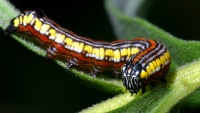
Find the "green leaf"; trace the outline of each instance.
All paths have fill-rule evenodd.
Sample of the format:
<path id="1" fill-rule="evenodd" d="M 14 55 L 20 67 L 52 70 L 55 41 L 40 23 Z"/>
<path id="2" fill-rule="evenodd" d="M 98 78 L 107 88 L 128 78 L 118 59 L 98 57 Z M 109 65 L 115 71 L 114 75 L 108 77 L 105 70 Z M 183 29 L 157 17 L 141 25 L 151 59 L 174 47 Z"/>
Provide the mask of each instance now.
<path id="1" fill-rule="evenodd" d="M 200 91 L 198 88 L 197 90 L 192 93 L 192 94 L 187 97 L 179 104 L 180 110 L 181 113 L 195 112 L 195 111 L 199 109 L 200 103 L 200 98 L 199 100 L 200 96 Z"/>
<path id="2" fill-rule="evenodd" d="M 149 3 L 144 0 L 127 0 L 121 3 L 120 0 L 105 0 L 105 7 L 107 11 L 113 26 L 115 33 L 119 38 L 124 39 L 131 39 L 134 37 L 141 37 L 150 38 L 158 40 L 162 42 L 168 47 L 172 57 L 172 65 L 170 68 L 170 72 L 166 78 L 168 83 L 158 83 L 155 88 L 149 87 L 146 93 L 142 94 L 140 92 L 136 95 L 131 96 L 130 93 L 126 92 L 120 80 L 116 80 L 103 78 L 93 78 L 86 74 L 75 70 L 75 68 L 65 73 L 72 73 L 74 78 L 84 84 L 88 87 L 92 87 L 100 91 L 108 93 L 118 95 L 105 101 L 83 110 L 82 112 L 145 112 L 157 112 L 157 113 L 170 111 L 171 108 L 186 97 L 187 97 L 200 86 L 200 60 L 198 60 L 200 56 L 200 51 L 198 51 L 200 44 L 198 41 L 185 41 L 177 38 L 157 27 L 149 23 L 145 20 L 139 17 L 136 17 L 136 15 L 144 16 L 146 8 Z M 0 13 L 2 18 L 0 18 L 0 28 L 5 29 L 9 23 L 8 21 L 20 13 L 17 10 L 13 8 L 13 6 L 4 0 L 0 0 Z M 37 46 L 31 42 L 24 40 L 24 36 L 21 37 L 13 35 L 12 37 L 19 42 L 32 51 L 44 57 L 45 57 L 45 50 Z M 65 62 L 60 61 L 56 61 L 61 67 L 65 68 L 66 65 Z M 192 98 L 188 100 L 196 100 Z M 187 104 L 182 103 L 182 106 Z M 197 95 L 199 93 L 193 93 Z M 189 103 L 186 100 L 185 103 Z"/>

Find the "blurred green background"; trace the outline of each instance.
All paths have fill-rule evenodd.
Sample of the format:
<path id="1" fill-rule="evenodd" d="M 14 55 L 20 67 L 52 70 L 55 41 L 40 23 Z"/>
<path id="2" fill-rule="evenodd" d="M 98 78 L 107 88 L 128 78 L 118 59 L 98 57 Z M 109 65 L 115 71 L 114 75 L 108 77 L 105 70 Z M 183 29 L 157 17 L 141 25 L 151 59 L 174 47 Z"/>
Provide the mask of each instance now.
<path id="1" fill-rule="evenodd" d="M 1 57 L 1 63 L 0 94 L 0 112 L 4 112 L 11 113 L 15 112 L 26 113 L 49 113 L 76 112 L 113 96 L 115 96 L 103 93 L 91 88 L 83 86 L 80 82 L 73 79 L 65 73 L 66 70 L 62 69 L 55 63 L 44 59 L 28 50 L 9 36 L 5 36 L 3 31 L 0 29 L 0 36 L 3 37 L 0 41 Z M 48 0 L 9 0 L 17 8 L 22 11 L 37 8 L 43 9 L 47 16 L 55 21 L 63 27 L 71 30 L 79 35 L 89 37 L 96 40 L 103 40 L 112 41 L 116 39 L 107 15 L 104 8 L 103 0 L 70 0 L 66 1 L 60 0 L 52 1 Z M 190 40 L 200 40 L 200 28 L 199 30 L 200 22 L 200 0 L 190 0 L 192 1 L 184 0 L 152 0 L 152 3 L 144 18 L 150 22 L 170 33 L 180 38 Z"/>

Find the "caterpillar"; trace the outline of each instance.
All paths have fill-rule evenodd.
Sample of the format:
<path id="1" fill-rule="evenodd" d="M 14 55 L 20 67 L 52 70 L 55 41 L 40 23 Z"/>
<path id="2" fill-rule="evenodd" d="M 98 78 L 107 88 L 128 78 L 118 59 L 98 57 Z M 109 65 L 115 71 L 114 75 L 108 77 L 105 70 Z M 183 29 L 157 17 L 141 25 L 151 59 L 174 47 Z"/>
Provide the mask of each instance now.
<path id="1" fill-rule="evenodd" d="M 149 84 L 153 81 L 157 79 L 163 78 L 169 70 L 170 62 L 170 54 L 165 45 L 155 40 L 142 38 L 137 38 L 128 41 L 124 40 L 119 40 L 112 42 L 100 41 L 96 41 L 89 38 L 83 37 L 76 34 L 71 31 L 60 26 L 52 20 L 47 17 L 44 12 L 38 9 L 33 10 L 28 10 L 23 12 L 19 15 L 11 20 L 10 23 L 5 32 L 9 34 L 17 32 L 28 35 L 39 42 L 43 46 L 47 49 L 46 54 L 46 59 L 53 59 L 60 58 L 66 60 L 67 64 L 67 69 L 74 68 L 85 72 L 95 77 L 97 74 L 107 70 L 111 71 L 117 76 L 122 75 L 122 80 L 125 87 L 132 93 L 137 93 L 139 89 L 144 87 Z"/>

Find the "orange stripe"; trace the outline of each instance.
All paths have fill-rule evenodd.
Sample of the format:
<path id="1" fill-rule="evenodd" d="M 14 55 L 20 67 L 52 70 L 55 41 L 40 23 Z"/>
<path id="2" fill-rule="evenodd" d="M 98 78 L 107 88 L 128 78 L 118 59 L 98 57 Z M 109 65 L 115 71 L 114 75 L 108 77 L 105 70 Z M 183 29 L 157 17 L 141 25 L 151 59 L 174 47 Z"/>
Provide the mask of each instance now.
<path id="1" fill-rule="evenodd" d="M 147 54 L 147 53 L 155 48 L 157 43 L 156 42 L 155 40 L 145 40 L 148 41 L 151 45 L 151 46 L 138 54 L 135 58 L 134 57 L 133 63 L 139 61 L 140 59 L 141 58 Z"/>

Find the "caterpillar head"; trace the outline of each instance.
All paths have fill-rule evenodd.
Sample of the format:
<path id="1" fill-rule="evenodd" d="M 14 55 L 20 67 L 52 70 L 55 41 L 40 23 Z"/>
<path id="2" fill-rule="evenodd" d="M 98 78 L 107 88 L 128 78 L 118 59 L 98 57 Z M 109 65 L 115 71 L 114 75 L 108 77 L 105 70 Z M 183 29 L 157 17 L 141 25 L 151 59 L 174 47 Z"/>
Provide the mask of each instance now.
<path id="1" fill-rule="evenodd" d="M 123 65 L 121 69 L 122 73 L 122 81 L 124 86 L 128 89 L 131 94 L 133 93 L 137 93 L 138 92 L 141 87 L 142 89 L 143 84 L 141 78 L 140 79 L 140 75 L 142 68 L 142 67 L 140 63 L 133 63 L 132 61 L 128 61 L 125 65 Z"/>

